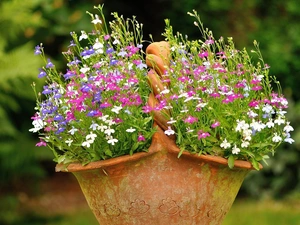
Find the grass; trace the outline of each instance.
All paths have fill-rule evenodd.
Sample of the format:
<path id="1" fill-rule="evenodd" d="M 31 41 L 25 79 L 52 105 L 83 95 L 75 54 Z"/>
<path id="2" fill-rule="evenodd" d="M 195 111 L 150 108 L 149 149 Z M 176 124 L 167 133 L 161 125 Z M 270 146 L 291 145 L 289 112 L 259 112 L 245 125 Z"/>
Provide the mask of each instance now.
<path id="1" fill-rule="evenodd" d="M 235 203 L 225 219 L 224 223 L 221 225 L 231 225 L 235 224 L 244 225 L 300 225 L 300 200 L 295 200 L 277 201 L 271 200 L 265 201 L 244 200 L 238 199 Z M 5 225 L 99 225 L 89 208 L 86 206 L 68 212 L 61 215 L 53 214 L 49 215 L 32 211 L 28 211 L 22 214 L 10 211 L 0 213 L 1 217 L 0 220 L 0 224 Z M 3 216 L 6 214 L 7 220 L 3 222 Z"/>
<path id="2" fill-rule="evenodd" d="M 221 225 L 231 225 L 235 224 L 244 225 L 298 225 L 300 224 L 300 202 L 295 202 L 287 201 L 289 202 L 265 201 L 259 201 L 259 202 L 251 200 L 237 200 L 234 204 L 231 210 L 228 214 L 223 224 Z M 91 212 L 87 209 L 82 211 L 71 214 L 66 215 L 58 221 L 53 221 L 46 224 L 48 225 L 99 225 Z"/>
<path id="3" fill-rule="evenodd" d="M 223 225 L 234 225 L 232 224 L 247 225 L 299 225 L 300 223 L 300 201 L 264 201 L 238 200 L 234 204 L 231 210 L 228 214 L 223 223 Z"/>

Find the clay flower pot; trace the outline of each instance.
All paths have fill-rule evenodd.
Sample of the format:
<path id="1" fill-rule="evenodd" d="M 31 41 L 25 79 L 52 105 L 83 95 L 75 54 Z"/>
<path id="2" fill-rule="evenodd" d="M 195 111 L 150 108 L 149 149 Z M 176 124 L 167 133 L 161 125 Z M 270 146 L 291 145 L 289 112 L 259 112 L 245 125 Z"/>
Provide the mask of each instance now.
<path id="1" fill-rule="evenodd" d="M 137 153 L 131 156 L 122 156 L 117 158 L 91 163 L 85 166 L 74 163 L 67 166 L 57 164 L 56 171 L 65 171 L 72 172 L 78 181 L 90 207 L 100 224 L 111 225 L 143 225 L 147 224 L 164 225 L 168 224 L 177 225 L 189 224 L 216 225 L 221 224 L 231 206 L 246 175 L 252 168 L 251 163 L 244 161 L 235 161 L 235 169 L 229 169 L 225 158 L 201 155 L 195 155 L 185 152 L 178 158 L 179 149 L 172 140 L 165 135 L 159 127 L 158 132 L 154 135 L 152 144 L 148 153 Z"/>
<path id="2" fill-rule="evenodd" d="M 247 173 L 253 168 L 250 162 L 236 160 L 233 169 L 229 169 L 227 160 L 221 157 L 202 155 L 197 155 L 184 152 L 178 157 L 180 150 L 175 143 L 175 136 L 166 136 L 164 132 L 168 127 L 166 115 L 171 112 L 167 110 L 152 113 L 158 130 L 154 135 L 148 152 L 138 153 L 107 160 L 95 162 L 83 166 L 79 163 L 72 163 L 67 166 L 58 164 L 55 171 L 68 171 L 74 174 L 78 181 L 90 207 L 100 224 L 111 225 L 143 225 L 147 224 L 164 225 L 168 224 L 177 225 L 191 225 L 195 224 L 208 225 L 218 225 L 222 223 L 234 200 Z M 157 103 L 156 96 L 166 84 L 162 84 L 162 79 L 169 79 L 162 76 L 169 61 L 169 46 L 167 42 L 158 42 L 150 45 L 146 51 L 147 55 L 146 62 L 151 69 L 148 74 L 149 84 L 154 91 L 149 97 L 148 104 L 153 108 Z"/>

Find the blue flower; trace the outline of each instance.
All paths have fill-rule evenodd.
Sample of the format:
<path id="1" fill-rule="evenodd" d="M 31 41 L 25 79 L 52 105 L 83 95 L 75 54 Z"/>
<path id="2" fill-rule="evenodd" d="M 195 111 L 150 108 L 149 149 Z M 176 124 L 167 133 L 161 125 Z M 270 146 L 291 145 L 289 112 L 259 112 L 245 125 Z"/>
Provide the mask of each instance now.
<path id="1" fill-rule="evenodd" d="M 68 70 L 66 71 L 68 72 L 63 75 L 66 80 L 70 79 L 70 78 L 75 76 L 77 74 L 75 72 Z"/>
<path id="2" fill-rule="evenodd" d="M 38 55 L 42 54 L 42 49 L 43 49 L 42 45 L 38 45 L 35 47 L 34 54 L 36 55 Z"/>
<path id="3" fill-rule="evenodd" d="M 49 58 L 48 60 L 48 64 L 47 62 L 46 68 L 53 68 L 54 66 L 54 65 L 50 60 Z"/>
<path id="4" fill-rule="evenodd" d="M 42 78 L 48 75 L 46 73 L 43 69 L 39 69 L 40 73 L 38 74 L 38 78 Z"/>

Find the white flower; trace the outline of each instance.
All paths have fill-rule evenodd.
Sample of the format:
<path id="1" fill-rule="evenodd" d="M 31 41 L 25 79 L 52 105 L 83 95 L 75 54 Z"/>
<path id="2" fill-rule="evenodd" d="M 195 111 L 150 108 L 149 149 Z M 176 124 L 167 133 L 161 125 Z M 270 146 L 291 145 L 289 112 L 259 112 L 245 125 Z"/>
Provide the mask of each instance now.
<path id="1" fill-rule="evenodd" d="M 248 124 L 243 120 L 241 121 L 237 120 L 237 125 L 235 131 L 239 132 L 243 130 L 245 130 L 249 128 L 249 124 Z"/>
<path id="2" fill-rule="evenodd" d="M 266 105 L 262 107 L 262 111 L 266 113 L 269 113 L 274 114 L 274 111 L 272 106 L 268 104 L 266 104 Z"/>
<path id="3" fill-rule="evenodd" d="M 113 42 L 114 45 L 116 45 L 120 44 L 120 41 L 117 39 L 116 38 Z"/>
<path id="4" fill-rule="evenodd" d="M 128 129 L 126 129 L 126 132 L 131 133 L 132 133 L 137 130 L 131 127 Z"/>
<path id="5" fill-rule="evenodd" d="M 72 128 L 72 129 L 67 132 L 70 133 L 71 135 L 75 135 L 73 134 L 78 131 L 78 129 L 73 127 Z"/>
<path id="6" fill-rule="evenodd" d="M 90 69 L 88 66 L 84 65 L 84 67 L 80 69 L 80 72 L 85 74 L 85 73 L 89 71 Z"/>
<path id="7" fill-rule="evenodd" d="M 112 145 L 115 145 L 116 142 L 117 144 L 118 140 L 114 138 L 112 138 L 110 139 L 106 142 Z"/>
<path id="8" fill-rule="evenodd" d="M 32 125 L 35 127 L 30 129 L 29 130 L 29 131 L 35 133 L 42 129 L 46 123 L 44 122 L 40 119 L 35 119 L 37 120 L 33 120 Z"/>
<path id="9" fill-rule="evenodd" d="M 91 133 L 86 136 L 86 140 L 91 140 L 93 143 L 94 141 L 97 136 L 97 135 L 91 132 L 89 132 Z"/>
<path id="10" fill-rule="evenodd" d="M 119 114 L 120 110 L 124 108 L 121 106 L 115 106 L 110 110 L 113 112 L 117 114 Z"/>
<path id="11" fill-rule="evenodd" d="M 286 139 L 285 137 L 284 141 L 290 144 L 291 144 L 295 141 L 290 137 L 290 135 L 288 132 L 286 135 Z"/>
<path id="12" fill-rule="evenodd" d="M 280 125 L 285 123 L 285 121 L 280 115 L 278 118 L 274 120 L 274 123 Z"/>
<path id="13" fill-rule="evenodd" d="M 71 144 L 73 141 L 73 140 L 69 138 L 70 139 L 68 139 L 64 142 L 69 146 L 71 146 Z"/>
<path id="14" fill-rule="evenodd" d="M 269 120 L 266 124 L 267 127 L 269 128 L 274 127 L 275 124 L 274 123 L 271 118 L 270 120 L 269 118 Z"/>
<path id="15" fill-rule="evenodd" d="M 221 147 L 225 149 L 232 147 L 231 146 L 231 145 L 227 140 L 225 137 L 224 141 L 220 144 L 220 148 Z"/>
<path id="16" fill-rule="evenodd" d="M 264 129 L 266 125 L 264 124 L 260 121 L 258 121 L 252 120 L 252 123 L 250 125 L 254 130 L 259 132 L 263 129 Z"/>
<path id="17" fill-rule="evenodd" d="M 82 146 L 85 147 L 89 148 L 90 146 L 93 142 L 94 141 L 88 140 L 84 142 L 83 141 Z"/>
<path id="18" fill-rule="evenodd" d="M 294 131 L 294 129 L 290 124 L 290 122 L 287 122 L 285 128 L 284 126 L 283 131 L 287 132 L 288 133 L 292 131 Z"/>
<path id="19" fill-rule="evenodd" d="M 81 41 L 83 39 L 88 39 L 88 36 L 85 31 L 81 31 L 81 36 L 79 37 L 79 41 Z"/>
<path id="20" fill-rule="evenodd" d="M 164 131 L 165 134 L 169 136 L 175 134 L 175 131 L 170 128 L 172 127 L 168 126 L 168 129 Z"/>
<path id="21" fill-rule="evenodd" d="M 92 123 L 89 128 L 93 130 L 93 131 L 98 130 L 99 130 L 99 127 L 101 127 L 97 124 L 93 122 Z"/>
<path id="22" fill-rule="evenodd" d="M 105 122 L 106 122 L 106 121 L 109 116 L 110 115 L 104 115 L 100 117 L 99 118 L 99 119 Z"/>
<path id="23" fill-rule="evenodd" d="M 105 121 L 109 126 L 116 124 L 116 122 L 110 119 Z"/>
<path id="24" fill-rule="evenodd" d="M 178 122 L 172 118 L 174 117 L 171 117 L 169 121 L 168 120 L 167 124 L 172 124 Z"/>
<path id="25" fill-rule="evenodd" d="M 250 129 L 246 129 L 244 130 L 243 131 L 243 136 L 245 140 L 251 140 L 252 130 Z"/>
<path id="26" fill-rule="evenodd" d="M 93 48 L 94 49 L 96 53 L 102 54 L 104 52 L 103 49 L 104 45 L 103 44 L 99 42 L 98 37 L 95 41 L 95 45 L 94 43 Z"/>
<path id="27" fill-rule="evenodd" d="M 104 131 L 104 133 L 108 135 L 112 135 L 110 134 L 115 133 L 115 130 L 110 128 Z"/>
<path id="28" fill-rule="evenodd" d="M 240 150 L 235 144 L 232 150 L 232 154 L 237 154 L 241 151 Z"/>
<path id="29" fill-rule="evenodd" d="M 258 116 L 259 115 L 251 110 L 246 114 L 251 118 L 254 118 Z"/>
<path id="30" fill-rule="evenodd" d="M 168 89 L 164 89 L 164 90 L 159 93 L 162 94 L 166 94 L 170 93 L 170 90 Z"/>
<path id="31" fill-rule="evenodd" d="M 185 92 L 181 94 L 177 97 L 179 98 L 183 98 L 182 97 L 188 98 L 188 93 Z"/>
<path id="32" fill-rule="evenodd" d="M 92 20 L 91 23 L 96 24 L 102 24 L 102 21 L 100 20 L 98 15 L 96 13 L 95 15 L 95 19 Z"/>
<path id="33" fill-rule="evenodd" d="M 98 128 L 101 132 L 104 132 L 108 127 L 105 125 L 101 124 Z"/>
<path id="34" fill-rule="evenodd" d="M 282 140 L 282 139 L 276 132 L 272 139 L 273 142 L 281 142 Z"/>
<path id="35" fill-rule="evenodd" d="M 247 141 L 242 141 L 241 147 L 244 148 L 246 148 L 251 144 Z"/>
<path id="36" fill-rule="evenodd" d="M 209 103 L 198 103 L 200 104 L 196 105 L 196 108 L 203 108 Z"/>
<path id="37" fill-rule="evenodd" d="M 287 111 L 284 111 L 281 109 L 278 111 L 277 112 L 278 115 L 285 116 L 283 115 L 287 113 Z"/>

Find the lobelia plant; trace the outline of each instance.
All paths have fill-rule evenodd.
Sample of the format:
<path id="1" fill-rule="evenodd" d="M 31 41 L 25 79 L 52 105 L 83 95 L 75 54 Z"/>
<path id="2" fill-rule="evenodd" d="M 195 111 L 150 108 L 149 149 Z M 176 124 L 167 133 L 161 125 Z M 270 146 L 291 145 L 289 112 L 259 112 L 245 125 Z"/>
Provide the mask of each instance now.
<path id="1" fill-rule="evenodd" d="M 67 51 L 63 53 L 67 60 L 67 69 L 65 74 L 58 72 L 50 60 L 46 60 L 42 44 L 35 47 L 35 54 L 42 56 L 47 65 L 40 70 L 39 77 L 45 77 L 47 83 L 41 94 L 35 91 L 37 99 L 36 114 L 32 117 L 34 126 L 30 131 L 39 133 L 40 139 L 36 146 L 48 146 L 53 152 L 55 162 L 62 163 L 79 162 L 86 164 L 93 161 L 102 160 L 147 150 L 151 143 L 152 136 L 157 131 L 153 125 L 156 115 L 161 115 L 168 126 L 163 130 L 166 135 L 175 137 L 177 145 L 180 149 L 179 158 L 183 151 L 188 151 L 193 154 L 204 154 L 218 156 L 228 159 L 228 166 L 232 169 L 235 160 L 246 160 L 251 162 L 254 168 L 259 169 L 259 161 L 267 159 L 270 153 L 274 154 L 276 148 L 283 142 L 294 143 L 289 133 L 294 130 L 285 116 L 288 102 L 280 92 L 280 85 L 276 78 L 269 75 L 269 66 L 264 63 L 257 42 L 253 42 L 256 50 L 252 51 L 261 60 L 257 64 L 253 63 L 246 49 L 236 50 L 232 38 L 215 40 L 212 32 L 204 28 L 199 16 L 195 11 L 188 13 L 197 20 L 194 24 L 198 27 L 204 40 L 191 40 L 179 33 L 174 34 L 170 21 L 166 19 L 165 38 L 170 48 L 170 55 L 163 59 L 171 62 L 165 69 L 163 74 L 158 75 L 163 89 L 151 84 L 151 79 L 147 78 L 148 69 L 146 65 L 142 48 L 142 25 L 137 22 L 135 18 L 126 19 L 113 12 L 114 20 L 106 24 L 102 6 L 97 6 L 100 15 L 90 14 L 95 29 L 90 33 L 82 31 L 79 37 L 71 31 L 72 40 Z M 149 102 L 148 95 L 158 93 L 155 97 L 156 106 Z M 278 93 L 273 92 L 272 84 L 277 84 Z M 156 66 L 154 59 L 151 66 Z"/>
<path id="2" fill-rule="evenodd" d="M 167 102 L 166 107 L 170 112 L 165 114 L 168 120 L 168 128 L 164 133 L 168 135 L 176 134 L 176 143 L 182 152 L 187 151 L 198 154 L 208 154 L 227 158 L 229 167 L 233 168 L 235 160 L 246 160 L 251 162 L 254 168 L 259 169 L 259 161 L 267 159 L 270 152 L 274 154 L 276 148 L 283 142 L 294 143 L 289 133 L 294 130 L 285 116 L 288 102 L 281 93 L 280 85 L 274 76 L 269 76 L 269 66 L 263 60 L 258 43 L 254 41 L 255 50 L 250 51 L 258 56 L 260 62 L 254 64 L 246 49 L 236 50 L 232 37 L 226 40 L 222 37 L 217 40 L 213 37 L 213 33 L 203 26 L 199 16 L 194 10 L 190 15 L 196 19 L 194 25 L 199 28 L 204 40 L 191 40 L 179 33 L 174 35 L 170 21 L 166 19 L 166 27 L 164 35 L 170 46 L 170 66 L 166 68 L 166 72 L 160 77 L 164 88 L 156 97 L 158 101 Z M 277 85 L 278 93 L 273 92 L 272 84 Z"/>
<path id="3" fill-rule="evenodd" d="M 32 118 L 34 127 L 30 131 L 39 133 L 40 139 L 36 146 L 47 146 L 52 150 L 57 163 L 79 162 L 86 164 L 93 161 L 102 160 L 119 156 L 147 150 L 150 145 L 152 136 L 155 131 L 151 115 L 143 112 L 143 108 L 147 102 L 150 91 L 146 79 L 147 67 L 143 60 L 142 39 L 142 25 L 137 22 L 135 18 L 126 19 L 113 12 L 114 20 L 106 24 L 102 6 L 97 6 L 100 15 L 90 14 L 95 29 L 91 32 L 82 31 L 79 37 L 71 31 L 72 40 L 67 51 L 62 53 L 67 60 L 67 68 L 65 73 L 58 72 L 50 60 L 46 60 L 42 43 L 35 47 L 35 55 L 41 55 L 47 65 L 40 70 L 39 78 L 45 77 L 46 83 L 41 94 L 35 91 L 37 100 L 36 113 Z"/>

